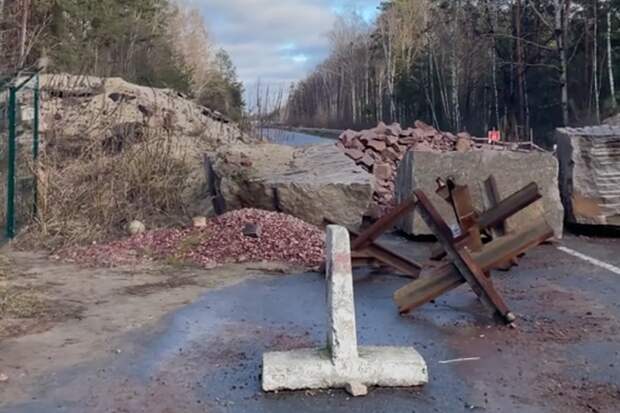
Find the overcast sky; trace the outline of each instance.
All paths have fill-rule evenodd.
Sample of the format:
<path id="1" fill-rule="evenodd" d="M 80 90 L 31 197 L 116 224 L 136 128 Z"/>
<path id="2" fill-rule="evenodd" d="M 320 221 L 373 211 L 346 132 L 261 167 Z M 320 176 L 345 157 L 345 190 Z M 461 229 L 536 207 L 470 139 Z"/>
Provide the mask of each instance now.
<path id="1" fill-rule="evenodd" d="M 328 49 L 326 33 L 332 27 L 336 14 L 351 8 L 358 10 L 366 19 L 371 20 L 376 14 L 376 8 L 381 0 L 191 0 L 187 0 L 200 9 L 211 35 L 219 45 L 229 52 L 236 67 L 240 79 L 249 87 L 259 79 L 266 83 L 286 83 L 301 79 L 326 56 Z"/>

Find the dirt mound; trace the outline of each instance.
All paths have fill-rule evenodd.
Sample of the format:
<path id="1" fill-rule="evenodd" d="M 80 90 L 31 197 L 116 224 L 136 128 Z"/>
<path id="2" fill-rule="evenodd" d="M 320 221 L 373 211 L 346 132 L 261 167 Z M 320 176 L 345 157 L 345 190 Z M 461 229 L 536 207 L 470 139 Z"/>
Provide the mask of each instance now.
<path id="1" fill-rule="evenodd" d="M 117 78 L 102 78 L 59 74 L 41 76 L 41 147 L 40 164 L 36 171 L 38 182 L 38 221 L 23 239 L 23 245 L 55 249 L 63 246 L 107 241 L 122 235 L 128 223 L 136 219 L 145 223 L 148 228 L 176 225 L 194 215 L 209 215 L 212 209 L 204 168 L 204 153 L 233 143 L 253 141 L 222 115 L 198 104 L 171 89 L 158 89 L 136 85 Z"/>
<path id="2" fill-rule="evenodd" d="M 230 212 L 209 220 L 205 228 L 162 229 L 139 234 L 126 239 L 100 245 L 95 244 L 87 247 L 68 248 L 60 251 L 58 257 L 67 261 L 87 264 L 112 266 L 138 263 L 148 260 L 165 260 L 169 262 L 184 262 L 196 264 L 210 269 L 220 264 L 235 262 L 279 262 L 312 267 L 319 265 L 323 261 L 324 247 L 324 235 L 321 229 L 291 216 L 285 214 L 254 209 L 243 209 Z M 248 224 L 260 229 L 255 234 L 245 235 L 244 230 Z"/>
<path id="3" fill-rule="evenodd" d="M 72 144 L 79 149 L 80 141 L 96 138 L 106 139 L 110 150 L 118 149 L 149 134 L 162 133 L 173 135 L 180 139 L 190 138 L 213 150 L 219 145 L 247 138 L 241 132 L 238 127 L 218 112 L 195 103 L 186 96 L 171 89 L 152 88 L 129 83 L 120 78 L 104 78 L 63 74 L 41 75 L 41 115 L 40 130 L 46 136 L 48 144 L 58 144 L 66 147 Z"/>

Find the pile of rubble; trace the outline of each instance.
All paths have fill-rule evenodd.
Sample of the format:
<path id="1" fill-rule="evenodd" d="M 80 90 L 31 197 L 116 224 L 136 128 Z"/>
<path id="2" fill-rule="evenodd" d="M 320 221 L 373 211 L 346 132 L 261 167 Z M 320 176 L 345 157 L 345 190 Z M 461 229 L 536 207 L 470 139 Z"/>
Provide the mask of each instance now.
<path id="1" fill-rule="evenodd" d="M 85 247 L 72 248 L 60 251 L 56 258 L 66 261 L 90 265 L 103 266 L 131 265 L 153 260 L 169 260 L 196 264 L 206 268 L 213 268 L 220 264 L 231 263 L 270 262 L 299 265 L 307 267 L 315 267 L 322 263 L 324 251 L 324 233 L 321 229 L 289 215 L 255 209 L 243 209 L 230 212 L 210 220 L 200 227 L 161 229 L 137 234 L 126 239 L 100 245 L 96 244 Z"/>
<path id="2" fill-rule="evenodd" d="M 415 128 L 402 129 L 398 123 L 387 126 L 381 121 L 376 128 L 360 131 L 348 130 L 342 133 L 337 144 L 340 149 L 360 166 L 375 175 L 377 185 L 373 198 L 375 204 L 369 213 L 374 218 L 382 215 L 384 211 L 393 205 L 396 173 L 399 163 L 407 152 L 411 150 L 420 151 L 443 152 L 452 151 L 467 152 L 475 147 L 471 136 L 465 132 L 455 135 L 451 133 L 439 131 L 421 121 L 415 121 Z"/>

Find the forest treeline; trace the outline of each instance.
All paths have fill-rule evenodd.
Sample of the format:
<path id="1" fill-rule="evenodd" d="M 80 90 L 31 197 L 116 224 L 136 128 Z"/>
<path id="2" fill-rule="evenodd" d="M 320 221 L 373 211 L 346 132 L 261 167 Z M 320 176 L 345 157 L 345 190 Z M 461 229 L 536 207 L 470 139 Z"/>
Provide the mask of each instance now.
<path id="1" fill-rule="evenodd" d="M 17 72 L 31 69 L 43 60 L 48 62 L 48 71 L 99 76 L 118 76 L 135 83 L 156 87 L 169 87 L 191 95 L 201 103 L 235 118 L 240 118 L 243 108 L 243 86 L 237 78 L 234 66 L 226 51 L 217 48 L 210 37 L 200 13 L 172 0 L 0 0 L 0 75 L 10 76 Z"/>
<path id="2" fill-rule="evenodd" d="M 374 126 L 379 120 L 409 125 L 417 118 L 446 130 L 467 130 L 478 135 L 497 127 L 511 139 L 528 139 L 532 130 L 535 136 L 544 135 L 555 126 L 595 124 L 616 110 L 614 76 L 618 75 L 619 0 L 394 0 L 382 2 L 377 20 L 370 24 L 354 13 L 339 18 L 329 36 L 332 52 L 306 79 L 291 87 L 285 114 L 286 122 L 295 125 L 335 128 Z"/>

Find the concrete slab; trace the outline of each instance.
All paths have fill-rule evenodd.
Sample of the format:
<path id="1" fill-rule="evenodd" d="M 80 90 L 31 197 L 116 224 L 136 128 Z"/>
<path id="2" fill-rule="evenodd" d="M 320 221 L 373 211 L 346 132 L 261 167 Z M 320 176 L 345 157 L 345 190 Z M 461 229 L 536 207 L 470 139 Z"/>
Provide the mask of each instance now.
<path id="1" fill-rule="evenodd" d="M 369 386 L 394 387 L 407 387 L 425 385 L 428 381 L 427 365 L 421 355 L 414 348 L 398 347 L 358 347 L 359 358 L 349 363 L 341 364 L 334 363 L 327 349 L 304 349 L 285 352 L 274 352 L 265 354 L 263 360 L 263 387 L 264 391 L 334 388 L 346 388 L 357 383 Z"/>

